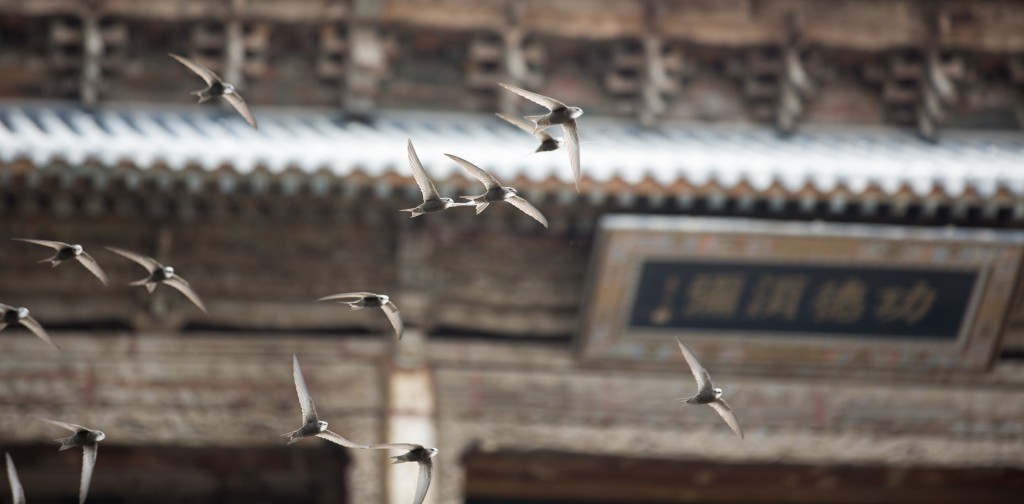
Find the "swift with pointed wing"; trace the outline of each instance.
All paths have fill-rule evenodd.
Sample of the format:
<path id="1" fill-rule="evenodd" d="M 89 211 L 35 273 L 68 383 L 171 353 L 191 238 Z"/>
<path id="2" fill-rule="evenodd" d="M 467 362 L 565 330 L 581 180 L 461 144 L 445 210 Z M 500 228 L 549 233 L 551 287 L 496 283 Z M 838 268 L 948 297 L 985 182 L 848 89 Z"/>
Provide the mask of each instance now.
<path id="1" fill-rule="evenodd" d="M 391 456 L 395 464 L 406 462 L 416 462 L 419 466 L 419 472 L 416 492 L 414 498 L 413 504 L 422 504 L 430 484 L 432 476 L 432 459 L 439 451 L 435 448 L 422 446 L 418 444 L 404 443 L 391 443 L 367 446 L 366 449 L 396 449 L 409 450 L 405 453 L 397 456 Z"/>
<path id="2" fill-rule="evenodd" d="M 38 261 L 41 263 L 50 263 L 53 268 L 66 261 L 72 260 L 76 260 L 86 268 L 105 285 L 109 282 L 104 272 L 92 256 L 86 252 L 82 246 L 78 244 L 71 244 L 58 241 L 18 238 L 13 238 L 13 240 L 49 247 L 57 251 L 52 257 Z"/>
<path id="3" fill-rule="evenodd" d="M 326 296 L 319 299 L 316 301 L 341 300 L 340 303 L 348 305 L 351 310 L 361 310 L 365 308 L 373 308 L 378 307 L 382 309 L 391 323 L 400 341 L 404 332 L 404 324 L 401 318 L 398 307 L 393 303 L 387 295 L 377 294 L 366 292 L 352 292 L 350 293 L 343 293 Z"/>
<path id="4" fill-rule="evenodd" d="M 59 452 L 77 447 L 83 447 L 83 461 L 80 488 L 79 503 L 84 504 L 87 496 L 96 463 L 99 442 L 105 439 L 105 434 L 101 431 L 90 429 L 80 425 L 48 419 L 32 415 L 37 419 L 74 432 L 70 437 L 55 439 L 61 443 Z"/>
<path id="5" fill-rule="evenodd" d="M 152 258 L 116 247 L 105 247 L 110 251 L 129 259 L 144 267 L 149 273 L 148 277 L 130 283 L 129 285 L 145 287 L 149 293 L 153 292 L 159 284 L 165 284 L 179 291 L 205 313 L 207 309 L 198 295 L 184 278 L 176 274 L 173 267 L 166 266 Z"/>
<path id="6" fill-rule="evenodd" d="M 289 437 L 288 445 L 294 443 L 305 437 L 319 437 L 348 448 L 366 448 L 366 446 L 357 444 L 327 429 L 328 423 L 319 419 L 314 402 L 308 391 L 297 357 L 293 353 L 293 378 L 301 409 L 302 425 L 299 429 L 282 435 Z"/>
<path id="7" fill-rule="evenodd" d="M 743 438 L 744 434 L 730 406 L 723 398 L 723 389 L 714 387 L 709 374 L 697 360 L 695 355 L 676 337 L 679 347 L 695 378 L 698 388 L 697 394 L 689 398 L 684 399 L 684 406 L 694 404 L 703 404 L 712 407 L 725 421 L 738 437 Z"/>
<path id="8" fill-rule="evenodd" d="M 504 88 L 548 109 L 550 113 L 524 117 L 534 123 L 533 134 L 553 125 L 561 125 L 563 132 L 563 141 L 568 151 L 576 187 L 579 193 L 581 179 L 579 137 L 576 119 L 583 115 L 583 110 L 578 107 L 571 107 L 556 99 L 503 83 L 498 84 Z"/>
<path id="9" fill-rule="evenodd" d="M 413 147 L 410 139 L 407 146 L 409 164 L 415 180 L 421 191 L 423 199 L 423 203 L 413 208 L 400 210 L 406 212 L 411 212 L 410 218 L 414 218 L 427 213 L 439 212 L 452 207 L 461 206 L 471 206 L 471 203 L 456 203 L 450 198 L 440 196 L 433 183 L 428 176 Z"/>
<path id="10" fill-rule="evenodd" d="M 60 350 L 45 330 L 30 314 L 29 310 L 24 307 L 16 307 L 6 304 L 0 303 L 0 332 L 9 325 L 17 323 L 27 328 L 46 343 L 55 349 Z"/>
<path id="11" fill-rule="evenodd" d="M 246 103 L 233 84 L 225 82 L 215 73 L 204 66 L 190 59 L 174 54 L 168 54 L 181 63 L 204 80 L 208 87 L 204 89 L 191 92 L 190 94 L 198 97 L 198 103 L 202 103 L 218 96 L 223 97 L 246 121 L 252 128 L 257 129 L 257 123 Z"/>
<path id="12" fill-rule="evenodd" d="M 548 228 L 548 221 L 542 213 L 525 199 L 518 195 L 518 191 L 512 187 L 503 186 L 493 175 L 466 160 L 451 154 L 445 154 L 485 185 L 486 192 L 478 196 L 460 196 L 476 205 L 476 213 L 479 214 L 485 210 L 490 203 L 504 201 L 509 203 L 536 220 Z"/>

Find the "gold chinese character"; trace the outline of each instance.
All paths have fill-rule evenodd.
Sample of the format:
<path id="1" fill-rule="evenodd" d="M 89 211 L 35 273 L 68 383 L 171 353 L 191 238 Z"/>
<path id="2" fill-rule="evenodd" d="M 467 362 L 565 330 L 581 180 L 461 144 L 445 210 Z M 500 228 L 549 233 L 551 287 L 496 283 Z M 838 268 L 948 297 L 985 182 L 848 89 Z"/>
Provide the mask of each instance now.
<path id="1" fill-rule="evenodd" d="M 684 313 L 691 316 L 730 317 L 735 315 L 744 284 L 744 275 L 737 273 L 727 273 L 723 274 L 699 274 L 694 276 L 687 289 L 687 298 Z"/>
<path id="2" fill-rule="evenodd" d="M 866 286 L 862 281 L 852 278 L 839 282 L 835 281 L 825 283 L 818 288 L 812 303 L 812 307 L 814 315 L 814 320 L 848 324 L 855 322 L 863 316 L 865 309 Z"/>
<path id="3" fill-rule="evenodd" d="M 875 318 L 882 322 L 890 322 L 902 320 L 905 325 L 912 325 L 918 322 L 927 315 L 937 297 L 936 289 L 929 286 L 923 281 L 919 281 L 910 288 L 898 287 L 886 287 L 881 290 L 880 300 L 874 312 Z"/>
<path id="4" fill-rule="evenodd" d="M 649 319 L 652 324 L 659 325 L 665 325 L 671 320 L 673 315 L 672 308 L 672 302 L 675 297 L 678 290 L 679 279 L 678 275 L 671 275 L 665 282 L 662 297 L 660 303 L 650 313 Z"/>
<path id="5" fill-rule="evenodd" d="M 763 275 L 753 288 L 750 300 L 746 307 L 745 312 L 748 317 L 755 318 L 781 317 L 786 320 L 792 320 L 796 318 L 807 281 L 807 277 L 803 275 Z"/>

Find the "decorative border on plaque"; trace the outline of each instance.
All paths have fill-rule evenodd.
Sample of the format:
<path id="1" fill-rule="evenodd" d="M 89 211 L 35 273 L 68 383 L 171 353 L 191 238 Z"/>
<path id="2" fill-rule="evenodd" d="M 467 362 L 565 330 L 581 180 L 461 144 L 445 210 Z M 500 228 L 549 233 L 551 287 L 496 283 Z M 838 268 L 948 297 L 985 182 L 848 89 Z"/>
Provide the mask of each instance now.
<path id="1" fill-rule="evenodd" d="M 738 219 L 617 215 L 602 218 L 588 285 L 588 306 L 580 349 L 584 359 L 645 362 L 674 361 L 678 358 L 673 336 L 684 338 L 706 361 L 747 366 L 817 366 L 930 370 L 984 370 L 995 356 L 1016 292 L 1024 249 L 1024 233 L 986 230 L 960 230 L 893 226 L 779 222 Z"/>

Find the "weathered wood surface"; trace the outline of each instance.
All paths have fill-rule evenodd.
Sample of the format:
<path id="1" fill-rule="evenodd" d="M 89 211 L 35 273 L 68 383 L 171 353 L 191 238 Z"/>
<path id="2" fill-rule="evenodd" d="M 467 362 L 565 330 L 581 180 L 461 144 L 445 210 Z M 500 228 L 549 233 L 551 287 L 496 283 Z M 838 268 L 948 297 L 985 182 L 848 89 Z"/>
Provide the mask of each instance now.
<path id="1" fill-rule="evenodd" d="M 610 464 L 627 468 L 635 458 L 699 463 L 706 469 L 720 463 L 809 465 L 826 472 L 835 467 L 887 467 L 897 480 L 922 465 L 950 475 L 945 481 L 952 486 L 957 474 L 987 474 L 999 482 L 989 497 L 1014 490 L 1016 472 L 1024 468 L 1024 396 L 1021 392 L 1024 368 L 1015 362 L 1000 364 L 988 375 L 951 377 L 946 380 L 914 380 L 873 377 L 797 377 L 769 373 L 747 374 L 740 370 L 711 370 L 717 385 L 723 387 L 747 435 L 741 442 L 709 407 L 679 408 L 676 399 L 693 394 L 693 378 L 680 360 L 678 370 L 632 370 L 582 366 L 573 362 L 571 353 L 551 346 L 445 341 L 432 344 L 429 355 L 435 360 L 441 452 L 460 456 L 437 459 L 444 476 L 436 486 L 442 503 L 455 504 L 469 497 L 570 499 L 589 494 L 584 489 L 569 497 L 556 482 L 568 473 L 536 473 L 549 465 L 544 454 L 556 452 L 602 458 Z M 510 472 L 502 484 L 474 470 L 472 458 L 475 453 L 498 457 L 510 453 L 538 454 L 519 473 Z M 632 472 L 628 468 L 620 478 L 604 478 L 597 486 L 611 492 L 649 488 L 645 502 L 672 501 L 678 478 L 672 482 L 616 486 Z M 701 495 L 710 499 L 751 499 L 750 493 L 723 491 Z M 925 497 L 909 489 L 900 494 L 896 483 L 882 495 L 904 495 L 911 502 Z M 563 466 L 578 484 L 589 476 L 574 471 L 570 462 Z M 532 478 L 540 478 L 536 493 L 530 492 Z M 812 484 L 802 479 L 799 488 Z"/>
<path id="2" fill-rule="evenodd" d="M 460 209 L 432 218 L 409 219 L 395 209 L 415 206 L 418 195 L 394 186 L 409 183 L 394 175 L 375 182 L 357 173 L 314 190 L 323 174 L 237 175 L 228 170 L 215 172 L 88 168 L 35 169 L 15 164 L 2 168 L 8 177 L 0 191 L 0 237 L 52 238 L 84 245 L 112 278 L 110 287 L 104 287 L 81 266 L 72 262 L 54 268 L 36 263 L 50 254 L 47 248 L 11 241 L 0 244 L 0 302 L 28 307 L 44 325 L 155 329 L 227 328 L 262 331 L 369 332 L 389 339 L 392 330 L 380 310 L 351 311 L 342 305 L 315 302 L 320 296 L 361 289 L 393 295 L 410 327 L 421 327 L 432 333 L 566 339 L 577 333 L 594 228 L 599 215 L 623 211 L 664 212 L 650 200 L 615 199 L 560 201 L 558 192 L 546 193 L 514 180 L 551 220 L 549 231 L 508 205 L 492 205 L 482 217 Z M 150 255 L 170 265 L 192 284 L 211 310 L 206 316 L 170 287 L 159 287 L 153 295 L 127 283 L 145 277 L 144 268 L 105 250 L 103 246 L 117 246 Z M 1024 301 L 1016 305 L 1005 342 L 1007 351 L 1019 350 Z M 704 193 L 688 213 L 745 214 L 725 204 L 718 213 L 708 208 L 711 196 Z M 876 219 L 905 224 L 935 223 L 919 216 L 880 214 Z M 778 217 L 826 217 L 812 207 L 810 212 L 781 213 Z M 463 188 L 470 181 L 451 179 L 452 187 Z M 978 225 L 978 219 L 966 216 L 960 223 Z M 815 198 L 854 197 L 840 192 Z M 386 193 L 370 192 L 372 186 L 389 188 Z"/>
<path id="3" fill-rule="evenodd" d="M 384 409 L 377 364 L 384 342 L 367 339 L 351 339 L 215 334 L 162 335 L 145 333 L 56 331 L 51 335 L 65 348 L 64 352 L 49 351 L 27 335 L 4 330 L 0 343 L 0 430 L 7 439 L 44 441 L 53 437 L 52 427 L 24 416 L 30 414 L 100 427 L 116 444 L 131 445 L 165 444 L 179 446 L 273 446 L 282 440 L 280 435 L 298 427 L 300 412 L 292 377 L 290 354 L 297 353 L 320 415 L 339 433 L 350 433 L 352 439 L 378 439 L 376 419 Z"/>
<path id="4" fill-rule="evenodd" d="M 564 502 L 674 503 L 691 502 L 726 503 L 956 503 L 968 501 L 981 503 L 1016 502 L 1024 488 L 1024 473 L 1019 469 L 991 468 L 963 469 L 928 468 L 890 468 L 878 466 L 813 466 L 782 464 L 722 464 L 709 462 L 587 456 L 568 453 L 509 451 L 496 453 L 470 452 L 464 459 L 467 470 L 466 495 L 469 503 L 488 502 L 492 499 L 509 499 L 500 502 L 536 500 Z"/>
<path id="5" fill-rule="evenodd" d="M 621 458 L 641 457 L 673 460 L 712 459 L 725 462 L 914 467 L 926 461 L 929 466 L 950 468 L 1023 467 L 1024 368 L 1009 360 L 985 375 L 953 375 L 942 381 L 861 376 L 824 378 L 787 376 L 784 372 L 752 374 L 737 370 L 713 370 L 717 384 L 725 388 L 748 436 L 741 443 L 709 408 L 678 408 L 674 399 L 692 394 L 692 378 L 681 362 L 672 369 L 597 368 L 578 363 L 568 345 L 482 342 L 469 339 L 438 339 L 427 342 L 423 353 L 435 396 L 438 445 L 442 452 L 434 488 L 441 503 L 462 502 L 465 480 L 463 453 L 547 450 Z M 298 414 L 288 355 L 297 352 L 320 414 L 336 431 L 360 442 L 385 441 L 386 415 L 404 413 L 410 404 L 387 404 L 384 381 L 389 342 L 382 339 L 281 334 L 202 332 L 180 334 L 53 330 L 65 352 L 52 352 L 25 331 L 8 329 L 0 337 L 0 438 L 17 446 L 47 442 L 55 434 L 49 426 L 25 417 L 30 413 L 103 427 L 114 447 L 178 446 L 269 449 L 282 441 L 280 434 L 292 429 Z M 354 450 L 349 483 L 354 502 L 379 502 L 384 453 Z"/>
<path id="6" fill-rule="evenodd" d="M 89 495 L 89 502 L 222 503 L 226 504 L 303 502 L 321 504 L 360 502 L 353 499 L 361 485 L 351 485 L 348 480 L 353 469 L 351 459 L 346 450 L 338 446 L 311 440 L 298 445 L 267 447 L 185 447 L 154 444 L 143 447 L 120 445 L 115 439 L 102 442 Z M 37 503 L 75 502 L 78 494 L 81 457 L 78 450 L 57 453 L 55 444 L 10 445 L 5 443 L 4 448 L 14 459 L 27 498 Z"/>
<path id="7" fill-rule="evenodd" d="M 581 106 L 590 113 L 637 117 L 647 127 L 667 120 L 772 122 L 782 134 L 796 134 L 801 123 L 891 123 L 916 126 L 923 137 L 935 142 L 942 127 L 1018 128 L 1017 108 L 1024 48 L 1024 4 L 1015 1 L 967 2 L 832 0 L 737 0 L 653 2 L 639 0 L 493 1 L 439 0 L 345 1 L 285 0 L 142 2 L 126 0 L 86 3 L 69 0 L 0 1 L 5 44 L 18 48 L 0 55 L 0 96 L 78 99 L 85 104 L 182 101 L 188 90 L 185 70 L 168 62 L 166 52 L 192 55 L 239 86 L 251 104 L 335 106 L 355 117 L 371 117 L 381 107 L 447 108 L 523 112 L 524 102 L 499 91 L 494 82 L 508 80 Z M 812 83 L 796 98 L 793 91 L 794 67 Z M 922 72 L 927 54 L 939 66 Z"/>
<path id="8" fill-rule="evenodd" d="M 585 269 L 588 239 L 565 240 L 561 235 L 541 235 L 537 223 L 511 208 L 490 208 L 486 219 L 472 219 L 471 212 L 452 218 L 461 223 L 453 227 L 421 220 L 411 222 L 395 209 L 413 206 L 403 199 L 330 198 L 319 201 L 326 214 L 294 199 L 291 204 L 274 197 L 221 198 L 196 205 L 205 208 L 201 218 L 187 219 L 165 213 L 172 205 L 180 209 L 191 197 L 145 196 L 117 192 L 107 194 L 128 207 L 128 213 L 108 212 L 92 217 L 3 219 L 0 236 L 50 238 L 82 244 L 109 274 L 111 286 L 105 288 L 80 265 L 70 262 L 54 268 L 36 263 L 50 252 L 39 246 L 11 241 L 0 245 L 0 302 L 28 307 L 44 325 L 100 324 L 110 327 L 165 328 L 221 327 L 254 330 L 367 331 L 393 338 L 387 319 L 380 310 L 350 311 L 346 306 L 315 299 L 338 292 L 367 291 L 393 295 L 408 325 L 451 330 L 540 337 L 566 337 L 574 331 Z M 155 257 L 190 282 L 210 310 L 204 315 L 175 290 L 161 285 L 152 296 L 128 283 L 146 276 L 145 269 L 102 248 L 112 245 Z M 411 236 L 405 258 L 399 261 L 399 242 L 406 233 Z M 131 218 L 132 208 L 150 208 L 154 213 L 143 219 Z M 263 213 L 275 208 L 286 212 L 276 217 Z M 507 235 L 506 225 L 513 225 L 515 235 Z M 222 215 L 216 208 L 235 206 Z"/>
<path id="9" fill-rule="evenodd" d="M 386 24 L 460 31 L 500 30 L 510 4 L 517 4 L 523 24 L 533 33 L 557 37 L 606 40 L 641 36 L 652 29 L 664 35 L 703 44 L 735 46 L 773 44 L 785 39 L 784 20 L 790 13 L 800 13 L 807 27 L 805 38 L 808 43 L 862 50 L 881 50 L 923 45 L 929 36 L 931 16 L 945 17 L 942 39 L 955 48 L 985 51 L 1024 51 L 1024 34 L 1018 28 L 1024 21 L 1024 5 L 1010 0 L 989 2 L 949 1 L 938 5 L 927 0 L 899 0 L 884 2 L 861 0 L 767 0 L 754 3 L 746 0 L 703 0 L 659 2 L 657 14 L 652 23 L 643 0 L 565 0 L 553 5 L 545 0 L 506 1 L 428 0 L 390 0 L 372 3 L 362 16 Z M 352 17 L 358 10 L 350 2 L 323 0 L 249 0 L 241 3 L 212 0 L 181 0 L 165 2 L 143 2 L 132 0 L 108 0 L 98 3 L 98 10 L 108 16 L 169 21 L 189 21 L 227 18 L 232 15 L 232 4 L 237 4 L 236 15 L 246 20 L 263 20 L 281 23 L 311 23 L 336 22 Z M 0 0 L 0 12 L 30 16 L 79 14 L 83 4 L 77 0 Z"/>
<path id="10" fill-rule="evenodd" d="M 718 371 L 714 376 L 715 384 L 723 388 L 750 440 L 756 444 L 781 432 L 803 432 L 834 435 L 900 437 L 920 436 L 969 445 L 998 440 L 1020 446 L 1024 432 L 1024 368 L 1007 363 L 1005 371 L 1015 376 L 1001 379 L 991 375 L 977 380 L 958 378 L 955 386 L 907 380 L 882 380 L 877 383 L 861 383 L 840 377 L 816 378 L 792 378 L 773 373 L 746 376 Z M 618 426 L 656 430 L 718 429 L 722 434 L 732 434 L 712 409 L 691 407 L 680 411 L 677 399 L 692 396 L 696 388 L 688 369 L 681 361 L 677 369 L 658 372 L 622 371 L 611 375 L 606 369 L 573 367 L 570 371 L 500 368 L 440 369 L 437 376 L 439 403 L 444 415 L 459 422 L 540 422 L 546 425 L 579 426 Z M 975 453 L 981 459 L 959 461 L 973 465 L 987 462 L 994 464 L 1024 465 L 1024 459 L 1004 450 L 1001 455 Z M 861 454 L 884 459 L 901 455 L 876 452 L 867 447 Z M 731 442 L 720 450 L 733 451 Z"/>

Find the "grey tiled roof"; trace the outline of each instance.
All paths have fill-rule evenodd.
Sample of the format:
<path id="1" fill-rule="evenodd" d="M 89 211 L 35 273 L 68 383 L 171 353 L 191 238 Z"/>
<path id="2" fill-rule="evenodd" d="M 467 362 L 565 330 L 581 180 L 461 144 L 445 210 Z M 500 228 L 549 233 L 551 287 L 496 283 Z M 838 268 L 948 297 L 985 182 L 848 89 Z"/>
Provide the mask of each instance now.
<path id="1" fill-rule="evenodd" d="M 176 170 L 193 164 L 209 170 L 226 164 L 242 175 L 260 167 L 275 173 L 292 167 L 307 172 L 327 171 L 342 177 L 358 170 L 375 177 L 391 172 L 409 176 L 404 143 L 411 137 L 428 172 L 437 180 L 462 171 L 442 154 L 455 153 L 489 170 L 506 183 L 520 177 L 536 183 L 557 179 L 569 187 L 573 181 L 565 152 L 532 154 L 534 139 L 492 116 L 412 111 L 384 112 L 370 124 L 339 119 L 336 114 L 308 110 L 256 109 L 261 129 L 253 131 L 237 116 L 217 107 L 189 106 L 162 108 L 151 106 L 114 106 L 90 112 L 69 104 L 0 103 L 0 163 L 26 158 L 40 168 L 58 159 L 74 166 L 90 159 L 111 166 L 124 161 L 144 170 L 160 163 Z M 1015 132 L 948 132 L 938 144 L 928 144 L 903 132 L 881 128 L 810 128 L 791 138 L 780 138 L 768 128 L 740 126 L 670 125 L 650 131 L 628 123 L 586 116 L 581 120 L 582 166 L 589 191 L 600 191 L 603 184 L 613 181 L 634 185 L 648 179 L 664 187 L 681 181 L 696 186 L 713 184 L 725 190 L 745 183 L 758 192 L 776 184 L 793 193 L 809 186 L 823 193 L 842 185 L 856 195 L 874 184 L 890 195 L 905 187 L 921 198 L 936 190 L 954 197 L 969 189 L 986 198 L 1002 188 L 1016 198 L 1024 196 L 1024 137 Z"/>

